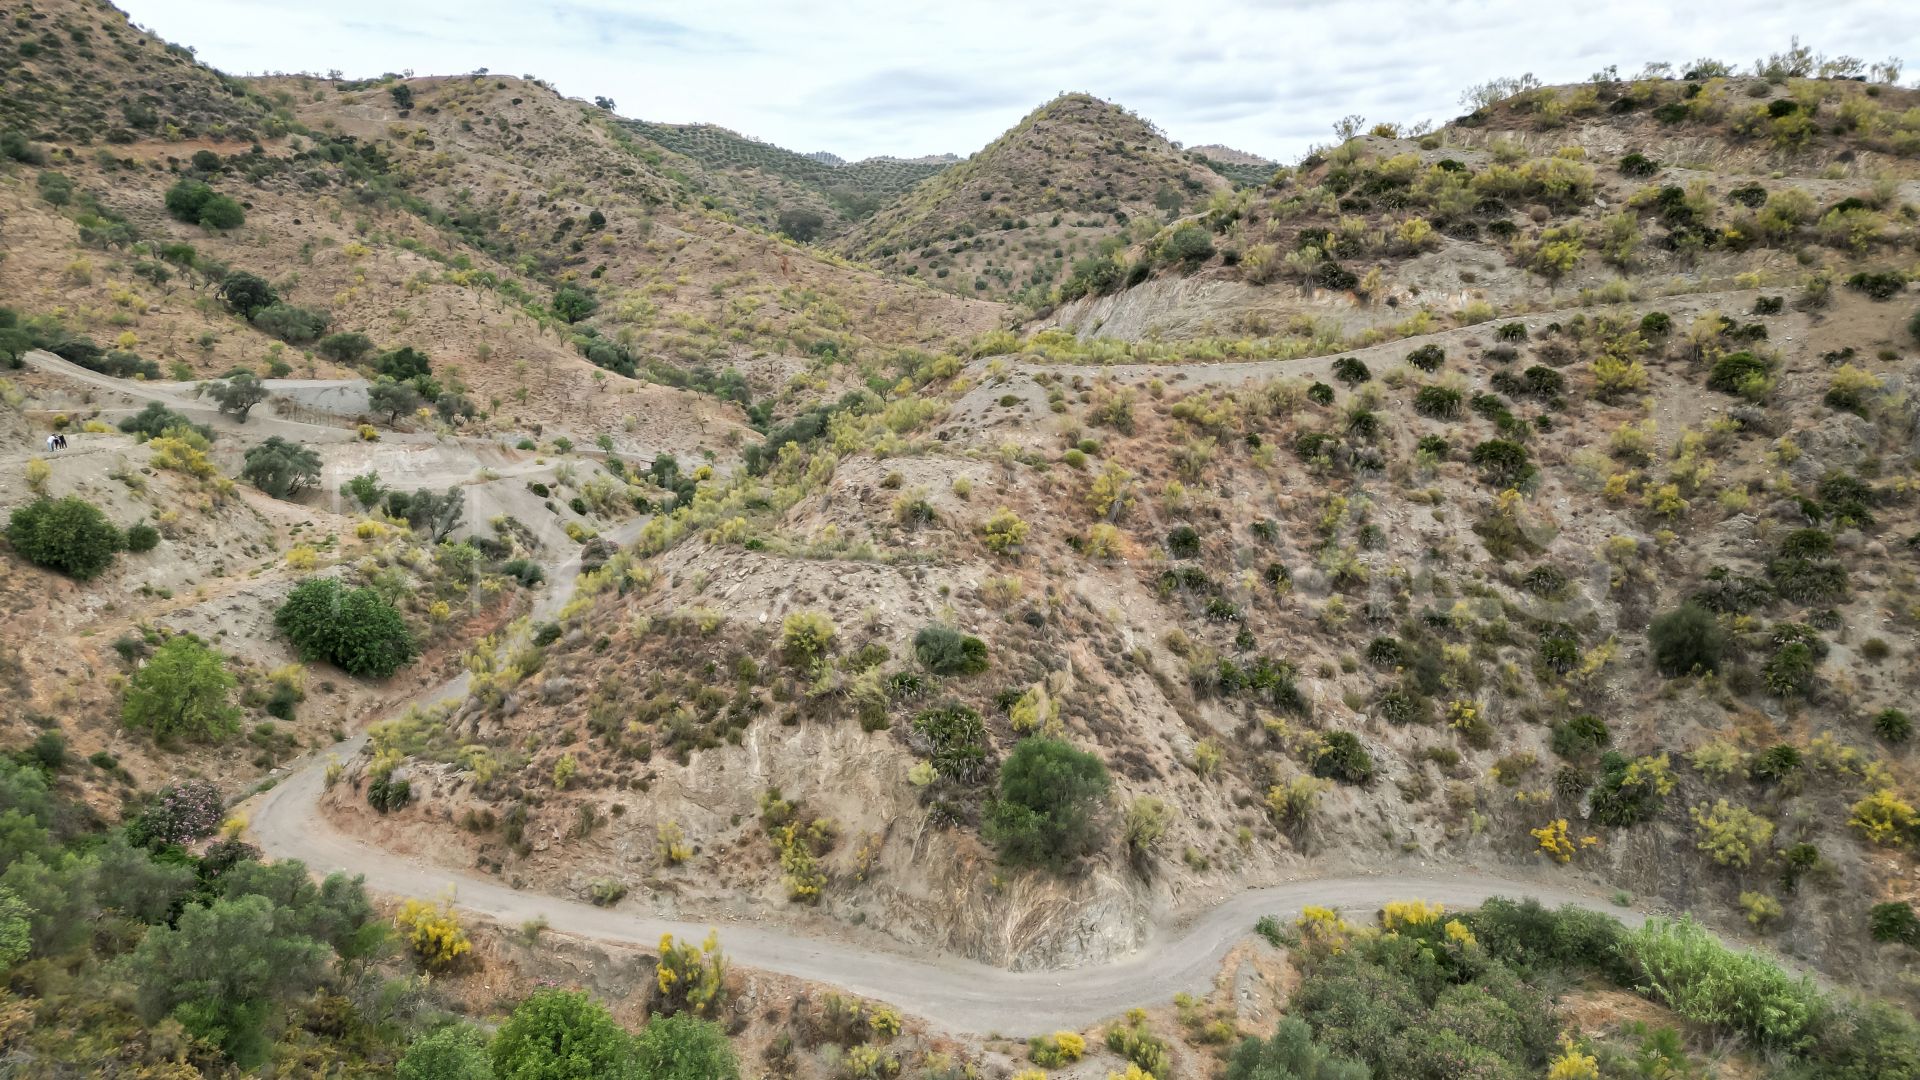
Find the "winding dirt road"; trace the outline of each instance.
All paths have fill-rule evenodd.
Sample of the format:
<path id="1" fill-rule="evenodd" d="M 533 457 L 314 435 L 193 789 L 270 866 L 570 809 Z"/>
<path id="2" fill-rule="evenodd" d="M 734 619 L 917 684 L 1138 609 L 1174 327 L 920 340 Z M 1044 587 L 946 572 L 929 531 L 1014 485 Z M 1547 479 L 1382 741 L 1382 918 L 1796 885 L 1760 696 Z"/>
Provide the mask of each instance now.
<path id="1" fill-rule="evenodd" d="M 1082 1029 L 1134 1006 L 1164 1002 L 1177 992 L 1206 993 L 1227 951 L 1247 935 L 1262 914 L 1290 918 L 1307 905 L 1322 905 L 1366 918 L 1388 900 L 1417 898 L 1466 909 L 1494 896 L 1532 897 L 1550 905 L 1576 904 L 1638 923 L 1645 917 L 1582 893 L 1478 875 L 1450 874 L 1444 877 L 1392 876 L 1312 879 L 1241 893 L 1176 928 L 1158 928 L 1145 947 L 1118 963 L 1056 971 L 1014 972 L 949 955 L 912 955 L 797 934 L 780 928 L 730 923 L 721 928 L 722 947 L 734 963 L 843 988 L 896 1006 L 949 1032 L 1019 1036 L 1060 1029 Z M 366 742 L 364 732 L 298 763 L 249 808 L 250 832 L 264 850 L 275 857 L 301 860 L 319 874 L 341 871 L 364 876 L 369 890 L 390 895 L 430 898 L 452 893 L 459 907 L 512 926 L 540 916 L 556 931 L 623 944 L 653 947 L 665 933 L 695 941 L 707 935 L 709 925 L 664 919 L 511 888 L 492 878 L 456 871 L 383 849 L 337 830 L 319 807 L 327 759 L 353 757 Z M 577 579 L 578 557 L 552 568 L 552 584 L 536 605 L 530 622 L 552 616 L 571 598 Z M 424 704 L 465 696 L 465 674 L 404 704 Z M 636 518 L 608 537 L 625 544 L 645 522 Z"/>

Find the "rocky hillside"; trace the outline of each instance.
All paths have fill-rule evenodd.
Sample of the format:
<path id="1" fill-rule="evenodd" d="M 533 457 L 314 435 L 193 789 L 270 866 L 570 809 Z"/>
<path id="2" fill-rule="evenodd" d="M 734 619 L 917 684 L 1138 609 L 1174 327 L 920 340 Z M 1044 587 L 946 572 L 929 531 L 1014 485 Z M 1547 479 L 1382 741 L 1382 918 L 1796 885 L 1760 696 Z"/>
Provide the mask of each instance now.
<path id="1" fill-rule="evenodd" d="M 1104 252 L 1135 230 L 1205 203 L 1214 193 L 1232 187 L 1224 177 L 1182 156 L 1152 125 L 1118 106 L 1083 94 L 1068 94 L 1044 105 L 967 161 L 943 171 L 860 224 L 839 245 L 858 258 L 963 295 L 1001 298 L 1044 293 L 1064 277 L 1075 260 Z"/>

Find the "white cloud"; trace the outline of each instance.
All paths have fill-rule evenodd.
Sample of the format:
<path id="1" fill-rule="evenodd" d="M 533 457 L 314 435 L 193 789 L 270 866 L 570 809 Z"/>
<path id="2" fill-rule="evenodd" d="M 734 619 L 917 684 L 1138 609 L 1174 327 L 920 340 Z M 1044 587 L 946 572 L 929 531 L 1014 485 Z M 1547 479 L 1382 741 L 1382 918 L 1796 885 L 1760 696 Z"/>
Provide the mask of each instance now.
<path id="1" fill-rule="evenodd" d="M 340 69 L 354 77 L 408 69 L 424 75 L 480 69 L 541 76 L 572 97 L 613 96 L 622 114 L 660 121 L 717 123 L 800 151 L 827 149 L 851 159 L 872 154 L 970 153 L 1059 91 L 1084 90 L 1125 104 L 1187 143 L 1219 142 L 1288 161 L 1329 136 L 1331 122 L 1347 113 L 1396 122 L 1453 117 L 1465 86 L 1529 70 L 1548 82 L 1577 81 L 1609 63 L 1630 74 L 1647 61 L 1716 57 L 1745 65 L 1801 32 L 1815 50 L 1879 61 L 1896 44 L 1920 41 L 1920 5 L 1855 0 L 1809 4 L 1753 0 L 1682 6 L 1643 0 L 1570 7 L 1519 0 L 1416 2 L 1408 0 L 1223 0 L 1199 9 L 1147 0 L 976 0 L 937 7 L 863 0 L 798 4 L 724 0 L 693 4 L 637 0 L 333 0 L 325 5 L 270 0 L 118 0 L 137 21 L 230 73 Z"/>

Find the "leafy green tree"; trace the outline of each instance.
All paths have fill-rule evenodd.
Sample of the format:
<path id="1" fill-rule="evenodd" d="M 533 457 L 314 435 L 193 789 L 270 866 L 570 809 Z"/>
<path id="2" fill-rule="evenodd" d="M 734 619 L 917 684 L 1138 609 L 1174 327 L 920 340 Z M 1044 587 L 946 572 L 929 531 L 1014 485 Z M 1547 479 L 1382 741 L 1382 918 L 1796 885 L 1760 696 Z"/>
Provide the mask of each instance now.
<path id="1" fill-rule="evenodd" d="M 1257 1038 L 1246 1038 L 1236 1049 L 1228 1063 L 1226 1080 L 1370 1080 L 1370 1072 L 1363 1063 L 1332 1057 L 1326 1049 L 1315 1043 L 1310 1025 L 1295 1017 L 1282 1018 L 1273 1036 L 1264 1042 Z"/>
<path id="2" fill-rule="evenodd" d="M 237 731 L 238 711 L 228 701 L 237 680 L 226 668 L 224 658 L 191 634 L 180 634 L 168 639 L 129 680 L 123 707 L 123 721 L 129 728 L 150 732 L 157 740 L 179 736 L 215 742 Z"/>
<path id="3" fill-rule="evenodd" d="M 356 676 L 387 677 L 414 657 L 417 645 L 399 612 L 371 588 L 346 589 L 337 578 L 311 578 L 295 587 L 276 614 L 275 623 L 306 659 L 323 659 Z"/>
<path id="4" fill-rule="evenodd" d="M 169 214 L 178 220 L 215 229 L 229 229 L 244 223 L 244 210 L 238 202 L 229 197 L 218 194 L 209 185 L 197 180 L 183 179 L 171 187 L 164 196 L 164 204 Z"/>
<path id="5" fill-rule="evenodd" d="M 1009 864 L 1058 868 L 1097 848 L 1104 836 L 1103 810 L 1111 781 L 1100 759 L 1061 740 L 1037 737 L 1020 741 L 1001 770 L 998 795 L 989 808 L 982 832 Z"/>
<path id="6" fill-rule="evenodd" d="M 265 896 L 284 912 L 284 925 L 302 934 L 330 945 L 343 957 L 353 958 L 371 954 L 388 935 L 387 924 L 378 918 L 364 887 L 364 879 L 337 872 L 316 883 L 306 866 L 295 859 L 268 863 L 242 859 L 220 876 L 218 884 L 223 895 L 232 898 L 252 895 Z"/>
<path id="7" fill-rule="evenodd" d="M 425 400 L 411 382 L 396 381 L 390 377 L 381 375 L 368 388 L 368 404 L 371 411 L 378 414 L 385 414 L 390 425 L 396 422 L 401 415 L 410 415 L 425 405 Z"/>
<path id="8" fill-rule="evenodd" d="M 549 989 L 536 991 L 516 1009 L 495 1037 L 491 1048 L 495 1080 L 638 1080 L 631 1057 L 631 1039 L 605 1008 L 583 992 Z"/>
<path id="9" fill-rule="evenodd" d="M 353 497 L 363 509 L 369 509 L 378 504 L 386 494 L 386 490 L 381 484 L 377 473 L 370 471 L 353 477 L 342 487 L 343 492 Z"/>
<path id="10" fill-rule="evenodd" d="M 415 1040 L 395 1065 L 394 1080 L 492 1080 L 494 1074 L 485 1033 L 470 1024 L 453 1023 Z"/>
<path id="11" fill-rule="evenodd" d="M 29 561 L 86 582 L 107 568 L 124 545 L 124 536 L 97 507 L 75 495 L 57 499 L 43 498 L 12 511 L 6 536 L 13 549 Z"/>
<path id="12" fill-rule="evenodd" d="M 31 909 L 11 890 L 0 886 L 0 970 L 10 968 L 28 955 L 31 949 Z"/>
<path id="13" fill-rule="evenodd" d="M 1725 639 L 1716 617 L 1710 611 L 1688 602 L 1655 618 L 1649 627 L 1648 636 L 1656 668 L 1666 676 L 1683 676 L 1695 671 L 1716 672 L 1725 648 Z"/>
<path id="14" fill-rule="evenodd" d="M 221 413 L 233 415 L 240 423 L 245 423 L 252 407 L 265 400 L 270 394 L 263 383 L 252 372 L 238 371 L 226 379 L 202 384 L 199 390 L 214 400 Z"/>
<path id="15" fill-rule="evenodd" d="M 249 320 L 260 330 L 289 343 L 304 344 L 318 340 L 329 322 L 326 315 L 282 302 L 278 302 L 253 312 Z"/>
<path id="16" fill-rule="evenodd" d="M 156 860 L 148 850 L 135 844 L 122 832 L 115 832 L 86 856 L 87 875 L 84 890 L 100 909 L 114 912 L 146 924 L 156 924 L 166 920 L 180 900 L 194 889 L 198 879 L 192 867 L 181 862 Z"/>
<path id="17" fill-rule="evenodd" d="M 124 971 L 135 987 L 138 1010 L 149 1023 L 170 1015 L 191 1032 L 219 1046 L 244 1069 L 263 1061 L 269 1046 L 265 1030 L 275 1007 L 311 992 L 325 974 L 330 952 L 325 946 L 286 927 L 288 913 L 266 897 L 254 895 L 187 906 L 173 925 L 152 927 L 132 953 Z"/>
<path id="18" fill-rule="evenodd" d="M 781 211 L 778 217 L 778 226 L 780 231 L 797 242 L 806 243 L 814 239 L 824 224 L 824 218 L 818 213 L 807 209 L 793 208 Z"/>
<path id="19" fill-rule="evenodd" d="M 439 493 L 424 488 L 410 493 L 388 492 L 386 503 L 389 514 L 407 521 L 410 528 L 425 534 L 431 542 L 438 543 L 462 522 L 464 511 L 464 496 L 457 485 Z"/>
<path id="20" fill-rule="evenodd" d="M 254 274 L 239 270 L 232 270 L 223 275 L 218 288 L 219 294 L 231 310 L 249 319 L 255 311 L 268 307 L 278 301 L 277 293 L 268 282 Z"/>
<path id="21" fill-rule="evenodd" d="M 373 349 L 374 343 L 366 334 L 352 331 L 341 331 L 326 336 L 317 343 L 316 352 L 324 358 L 337 363 L 350 365 L 357 364 Z"/>
<path id="22" fill-rule="evenodd" d="M 649 1021 L 635 1040 L 634 1058 L 640 1080 L 739 1080 L 738 1062 L 724 1032 L 717 1023 L 684 1013 L 667 1016 L 658 1016 Z"/>
<path id="23" fill-rule="evenodd" d="M 118 426 L 120 430 L 144 441 L 159 437 L 171 430 L 183 429 L 196 431 L 210 442 L 215 438 L 214 432 L 206 426 L 194 424 L 181 414 L 169 409 L 158 402 L 149 402 L 139 413 L 121 420 Z"/>
<path id="24" fill-rule="evenodd" d="M 278 436 L 272 436 L 246 451 L 241 476 L 258 489 L 276 498 L 290 498 L 318 482 L 322 462 L 317 452 L 300 444 L 289 442 Z"/>
<path id="25" fill-rule="evenodd" d="M 572 286 L 563 286 L 556 290 L 552 304 L 553 313 L 569 324 L 578 322 L 592 314 L 597 307 L 597 301 L 592 295 Z"/>
<path id="26" fill-rule="evenodd" d="M 386 376 L 397 382 L 405 382 L 431 375 L 431 364 L 427 355 L 411 346 L 403 346 L 380 354 L 375 363 L 376 374 Z"/>

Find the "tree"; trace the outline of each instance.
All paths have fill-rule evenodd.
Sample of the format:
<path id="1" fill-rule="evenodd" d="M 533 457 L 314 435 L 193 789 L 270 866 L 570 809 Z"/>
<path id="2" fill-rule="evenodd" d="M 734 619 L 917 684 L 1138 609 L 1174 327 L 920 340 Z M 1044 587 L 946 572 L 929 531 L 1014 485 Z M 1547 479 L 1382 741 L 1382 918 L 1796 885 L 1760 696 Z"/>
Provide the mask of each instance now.
<path id="1" fill-rule="evenodd" d="M 597 307 L 597 301 L 592 295 L 572 286 L 562 286 L 556 291 L 552 304 L 552 312 L 569 324 L 576 323 L 592 314 Z"/>
<path id="2" fill-rule="evenodd" d="M 1103 838 L 1102 811 L 1110 785 L 1105 767 L 1096 756 L 1055 738 L 1035 737 L 1020 741 L 1001 770 L 998 795 L 988 809 L 983 833 L 999 849 L 1002 859 L 1014 865 L 1041 866 L 1058 869 L 1096 848 Z"/>
<path id="3" fill-rule="evenodd" d="M 1364 1063 L 1331 1057 L 1326 1049 L 1314 1042 L 1311 1027 L 1298 1017 L 1284 1017 L 1270 1039 L 1247 1038 L 1235 1050 L 1229 1062 L 1226 1074 L 1227 1080 L 1369 1080 L 1370 1074 Z"/>
<path id="4" fill-rule="evenodd" d="M 353 477 L 341 488 L 343 492 L 352 496 L 363 509 L 369 509 L 379 503 L 386 493 L 386 489 L 381 484 L 377 473 L 370 471 Z"/>
<path id="5" fill-rule="evenodd" d="M 324 333 L 328 323 L 326 315 L 282 302 L 277 302 L 254 311 L 249 320 L 261 331 L 296 345 L 315 341 Z"/>
<path id="6" fill-rule="evenodd" d="M 278 301 L 277 294 L 270 284 L 256 275 L 235 269 L 226 273 L 220 280 L 218 292 L 230 309 L 244 317 L 250 318 L 255 311 L 268 307 Z"/>
<path id="7" fill-rule="evenodd" d="M 118 426 L 121 431 L 144 441 L 160 437 L 175 428 L 195 431 L 210 442 L 215 438 L 214 432 L 207 426 L 194 424 L 182 415 L 169 409 L 159 402 L 148 402 L 141 412 L 121 420 Z"/>
<path id="8" fill-rule="evenodd" d="M 389 93 L 397 108 L 403 112 L 411 110 L 414 104 L 414 97 L 411 87 L 403 83 L 396 83 L 389 87 Z"/>
<path id="9" fill-rule="evenodd" d="M 337 363 L 350 365 L 359 363 L 373 348 L 373 341 L 363 333 L 351 331 L 342 331 L 328 335 L 317 343 L 316 350 L 322 357 Z"/>
<path id="10" fill-rule="evenodd" d="M 276 498 L 287 499 L 318 482 L 322 460 L 315 451 L 296 443 L 289 442 L 277 436 L 270 436 L 266 441 L 248 450 L 245 455 L 241 476 L 258 489 Z"/>
<path id="11" fill-rule="evenodd" d="M 0 887 L 0 970 L 8 969 L 26 957 L 31 948 L 31 922 L 32 910 L 10 889 Z"/>
<path id="12" fill-rule="evenodd" d="M 1716 672 L 1725 647 L 1724 635 L 1715 616 L 1704 608 L 1687 603 L 1654 619 L 1647 632 L 1656 669 L 1666 676 L 1684 676 L 1695 671 Z"/>
<path id="13" fill-rule="evenodd" d="M 440 494 L 423 488 L 412 493 L 390 492 L 387 497 L 387 510 L 391 515 L 406 520 L 411 528 L 425 533 L 432 542 L 438 543 L 462 522 L 464 511 L 464 498 L 459 487 L 454 485 Z"/>
<path id="14" fill-rule="evenodd" d="M 403 346 L 380 354 L 375 363 L 376 374 L 386 376 L 397 382 L 406 382 L 431 374 L 431 365 L 427 355 L 411 346 Z"/>
<path id="15" fill-rule="evenodd" d="M 399 612 L 371 588 L 347 589 L 335 578 L 310 578 L 294 588 L 275 616 L 275 624 L 307 659 L 323 659 L 356 676 L 387 677 L 415 656 L 416 643 Z"/>
<path id="16" fill-rule="evenodd" d="M 234 415 L 240 423 L 245 423 L 252 407 L 265 400 L 269 395 L 263 383 L 252 372 L 238 371 L 226 379 L 202 384 L 200 390 L 215 401 L 221 413 Z"/>
<path id="17" fill-rule="evenodd" d="M 634 1060 L 639 1076 L 647 1080 L 737 1080 L 739 1073 L 737 1060 L 724 1032 L 717 1023 L 682 1013 L 670 1016 L 658 1016 L 648 1022 L 634 1042 Z"/>
<path id="18" fill-rule="evenodd" d="M 106 569 L 124 545 L 123 535 L 96 506 L 74 495 L 57 499 L 43 498 L 11 512 L 6 536 L 13 549 L 30 562 L 85 582 Z"/>
<path id="19" fill-rule="evenodd" d="M 824 224 L 823 216 L 814 211 L 800 208 L 793 208 L 782 211 L 778 216 L 778 226 L 780 231 L 797 242 L 806 243 L 815 238 Z"/>
<path id="20" fill-rule="evenodd" d="M 546 989 L 535 992 L 517 1008 L 495 1037 L 491 1050 L 495 1080 L 613 1080 L 635 1076 L 630 1055 L 631 1039 L 605 1008 L 583 992 Z"/>
<path id="21" fill-rule="evenodd" d="M 190 1032 L 219 1046 L 244 1069 L 262 1061 L 268 1044 L 263 1031 L 275 1006 L 304 995 L 317 986 L 325 973 L 329 950 L 311 938 L 287 931 L 286 912 L 264 896 L 249 896 L 186 906 L 174 925 L 152 927 L 134 951 L 126 969 L 135 987 L 138 1010 L 149 1023 L 171 1015 Z"/>
<path id="22" fill-rule="evenodd" d="M 191 634 L 179 634 L 171 638 L 130 678 L 123 707 L 123 721 L 129 728 L 148 731 L 158 740 L 181 736 L 214 742 L 237 731 L 238 712 L 228 700 L 237 680 L 226 669 L 224 658 Z"/>
<path id="23" fill-rule="evenodd" d="M 410 415 L 425 405 L 425 400 L 410 382 L 398 382 L 382 374 L 368 388 L 368 403 L 371 411 L 387 415 L 389 425 L 396 423 L 400 415 Z"/>
<path id="24" fill-rule="evenodd" d="M 180 221 L 216 229 L 229 229 L 244 223 L 244 210 L 238 202 L 229 197 L 218 194 L 207 184 L 198 180 L 182 179 L 168 190 L 164 197 L 164 204 L 169 214 Z"/>
<path id="25" fill-rule="evenodd" d="M 394 1080 L 491 1080 L 494 1075 L 485 1033 L 471 1024 L 452 1023 L 414 1041 L 395 1065 Z"/>

